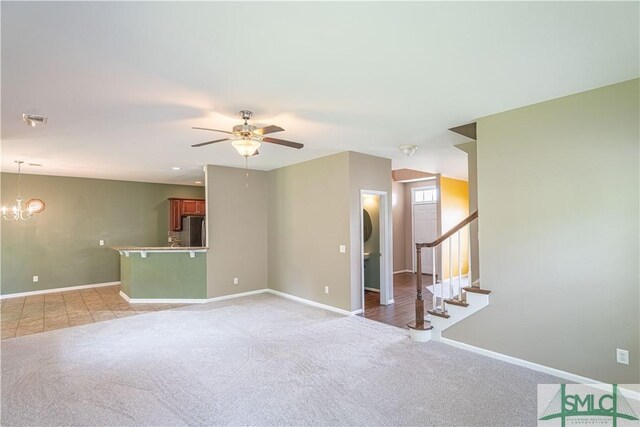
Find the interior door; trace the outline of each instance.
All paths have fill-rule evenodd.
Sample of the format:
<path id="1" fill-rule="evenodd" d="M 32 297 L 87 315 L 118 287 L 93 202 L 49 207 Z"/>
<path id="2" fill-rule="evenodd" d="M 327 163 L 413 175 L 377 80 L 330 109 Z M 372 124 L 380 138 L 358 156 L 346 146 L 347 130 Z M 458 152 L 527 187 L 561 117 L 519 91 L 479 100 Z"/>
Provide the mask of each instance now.
<path id="1" fill-rule="evenodd" d="M 414 238 L 414 243 L 424 243 L 434 241 L 437 237 L 437 207 L 436 203 L 426 203 L 422 204 L 413 204 L 413 214 L 414 222 L 413 226 Z M 429 247 L 422 249 L 422 273 L 433 274 L 433 266 L 432 251 Z M 414 250 L 414 261 L 415 259 L 415 248 Z"/>

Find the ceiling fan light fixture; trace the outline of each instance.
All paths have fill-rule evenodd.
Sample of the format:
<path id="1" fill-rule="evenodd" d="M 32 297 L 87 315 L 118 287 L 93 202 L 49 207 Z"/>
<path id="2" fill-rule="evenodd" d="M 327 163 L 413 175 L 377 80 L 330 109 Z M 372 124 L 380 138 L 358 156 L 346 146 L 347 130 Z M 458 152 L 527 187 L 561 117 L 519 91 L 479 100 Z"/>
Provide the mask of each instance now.
<path id="1" fill-rule="evenodd" d="M 417 145 L 402 145 L 398 147 L 401 152 L 408 157 L 412 156 L 417 151 L 418 147 Z"/>
<path id="2" fill-rule="evenodd" d="M 241 139 L 233 140 L 232 143 L 233 146 L 238 152 L 241 156 L 246 157 L 252 156 L 258 150 L 261 145 L 259 141 L 249 138 L 245 139 Z"/>

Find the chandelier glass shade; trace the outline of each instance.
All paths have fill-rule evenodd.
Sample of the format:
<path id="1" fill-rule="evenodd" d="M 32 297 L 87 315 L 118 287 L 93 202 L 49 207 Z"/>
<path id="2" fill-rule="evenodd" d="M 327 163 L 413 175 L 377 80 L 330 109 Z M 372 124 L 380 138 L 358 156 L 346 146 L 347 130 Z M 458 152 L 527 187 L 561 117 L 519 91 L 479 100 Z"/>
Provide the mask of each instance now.
<path id="1" fill-rule="evenodd" d="M 238 153 L 244 157 L 248 157 L 253 155 L 258 149 L 261 145 L 259 141 L 250 138 L 233 140 L 232 143 L 233 147 L 238 151 Z"/>
<path id="2" fill-rule="evenodd" d="M 2 211 L 2 215 L 5 220 L 14 221 L 21 220 L 25 221 L 30 219 L 34 213 L 31 208 L 25 209 L 23 205 L 23 200 L 21 196 L 21 164 L 25 162 L 22 161 L 15 161 L 18 165 L 18 192 L 15 205 L 9 208 L 3 206 L 1 210 Z"/>

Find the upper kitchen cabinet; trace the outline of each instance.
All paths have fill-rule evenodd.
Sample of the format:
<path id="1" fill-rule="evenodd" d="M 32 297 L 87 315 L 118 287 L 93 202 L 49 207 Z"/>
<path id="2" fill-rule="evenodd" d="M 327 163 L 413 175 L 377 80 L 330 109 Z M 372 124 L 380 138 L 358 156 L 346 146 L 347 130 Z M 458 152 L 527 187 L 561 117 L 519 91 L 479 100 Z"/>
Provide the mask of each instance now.
<path id="1" fill-rule="evenodd" d="M 171 231 L 182 231 L 182 216 L 201 215 L 206 215 L 205 200 L 201 199 L 191 199 L 169 198 L 170 206 L 170 219 L 169 224 Z"/>
<path id="2" fill-rule="evenodd" d="M 205 201 L 197 199 L 182 199 L 182 215 L 205 215 Z"/>

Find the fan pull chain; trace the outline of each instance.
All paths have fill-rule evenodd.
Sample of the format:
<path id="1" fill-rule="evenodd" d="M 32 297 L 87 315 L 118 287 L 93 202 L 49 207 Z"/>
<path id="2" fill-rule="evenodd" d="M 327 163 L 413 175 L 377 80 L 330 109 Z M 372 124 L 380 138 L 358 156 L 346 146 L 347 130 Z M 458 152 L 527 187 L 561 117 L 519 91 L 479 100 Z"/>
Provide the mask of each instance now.
<path id="1" fill-rule="evenodd" d="M 249 179 L 248 162 L 248 156 L 245 156 L 245 175 L 246 181 L 245 186 L 247 190 L 249 188 L 249 184 L 248 179 Z"/>

